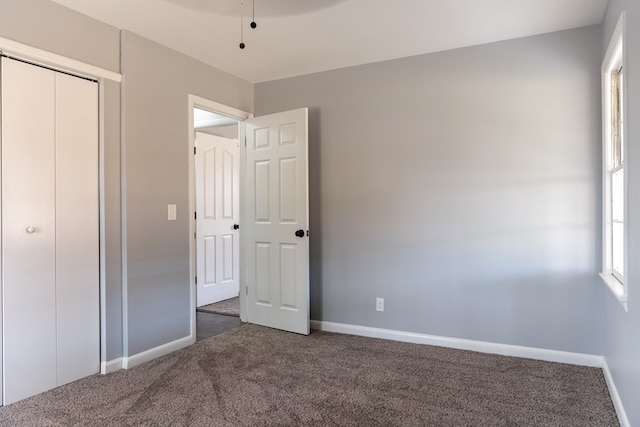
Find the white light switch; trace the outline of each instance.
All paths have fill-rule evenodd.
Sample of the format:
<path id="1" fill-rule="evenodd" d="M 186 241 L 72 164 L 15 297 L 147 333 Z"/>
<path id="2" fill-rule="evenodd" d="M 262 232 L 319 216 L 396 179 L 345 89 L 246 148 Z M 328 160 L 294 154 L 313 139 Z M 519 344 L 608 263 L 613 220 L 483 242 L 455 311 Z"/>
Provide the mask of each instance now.
<path id="1" fill-rule="evenodd" d="M 177 218 L 177 209 L 176 204 L 169 204 L 168 207 L 168 220 L 171 221 L 175 221 Z"/>

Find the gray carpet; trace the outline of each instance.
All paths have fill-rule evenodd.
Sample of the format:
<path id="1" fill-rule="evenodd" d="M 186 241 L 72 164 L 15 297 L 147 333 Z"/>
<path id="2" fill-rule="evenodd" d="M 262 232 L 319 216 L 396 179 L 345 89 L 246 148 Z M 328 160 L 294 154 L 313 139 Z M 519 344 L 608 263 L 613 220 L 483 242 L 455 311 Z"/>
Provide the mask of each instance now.
<path id="1" fill-rule="evenodd" d="M 618 424 L 601 370 L 590 368 L 343 335 L 315 332 L 306 337 L 247 324 L 136 368 L 103 376 L 96 375 L 0 409 L 0 425 L 7 426 L 319 426 L 613 426 Z"/>
<path id="2" fill-rule="evenodd" d="M 240 317 L 240 308 L 239 297 L 235 297 L 227 300 L 221 301 L 217 303 L 207 305 L 197 308 L 197 311 L 230 316 Z"/>

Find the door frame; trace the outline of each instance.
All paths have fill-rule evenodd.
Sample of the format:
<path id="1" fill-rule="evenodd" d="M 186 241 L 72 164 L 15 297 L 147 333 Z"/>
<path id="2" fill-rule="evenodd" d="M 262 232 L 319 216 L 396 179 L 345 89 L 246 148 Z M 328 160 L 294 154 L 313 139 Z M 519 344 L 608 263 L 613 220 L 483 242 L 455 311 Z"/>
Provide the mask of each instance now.
<path id="1" fill-rule="evenodd" d="M 196 201 L 195 192 L 195 158 L 194 153 L 195 141 L 194 108 L 200 108 L 234 119 L 238 120 L 239 162 L 239 222 L 241 226 L 244 218 L 244 205 L 243 200 L 244 194 L 245 164 L 245 130 L 244 121 L 254 117 L 251 113 L 188 93 L 188 159 L 188 179 L 189 231 L 188 236 L 189 240 L 190 298 L 190 334 L 192 342 L 196 342 L 196 287 L 195 280 L 196 272 L 195 205 Z M 240 320 L 246 321 L 247 302 L 246 293 L 246 285 L 245 254 L 243 250 L 244 240 L 242 230 L 240 228 L 240 272 L 239 283 L 240 293 L 239 297 L 240 303 Z"/>
<path id="2" fill-rule="evenodd" d="M 99 361 L 101 374 L 106 374 L 108 370 L 107 361 L 106 276 L 106 211 L 105 204 L 106 200 L 105 181 L 105 127 L 104 84 L 106 79 L 121 84 L 122 78 L 120 73 L 60 55 L 15 41 L 0 36 L 0 52 L 4 55 L 36 65 L 82 77 L 93 79 L 98 83 L 98 170 L 99 224 L 99 318 L 100 326 L 98 331 L 99 335 L 100 348 Z M 0 327 L 0 366 L 3 366 L 2 331 Z M 0 380 L 0 394 L 2 394 L 2 384 Z M 2 316 L 2 309 L 0 305 L 0 316 Z M 0 377 L 4 376 L 0 368 Z M 0 287 L 0 298 L 2 291 Z"/>

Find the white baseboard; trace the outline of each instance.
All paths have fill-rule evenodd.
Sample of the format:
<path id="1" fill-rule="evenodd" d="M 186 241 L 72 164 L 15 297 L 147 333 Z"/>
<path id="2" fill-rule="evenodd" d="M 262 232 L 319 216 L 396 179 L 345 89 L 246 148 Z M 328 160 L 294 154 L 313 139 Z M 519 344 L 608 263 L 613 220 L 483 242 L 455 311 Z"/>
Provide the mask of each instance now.
<path id="1" fill-rule="evenodd" d="M 114 372 L 119 370 L 123 368 L 123 358 L 121 357 L 119 358 L 105 362 L 101 362 L 101 374 L 106 374 Z"/>
<path id="2" fill-rule="evenodd" d="M 616 386 L 612 375 L 608 365 L 605 358 L 603 371 L 610 395 L 619 420 L 621 427 L 630 427 L 630 423 L 625 410 L 621 399 Z"/>
<path id="3" fill-rule="evenodd" d="M 312 329 L 331 332 L 392 340 L 397 341 L 444 347 L 525 358 L 555 362 L 577 365 L 602 368 L 605 364 L 602 356 L 529 347 L 463 339 L 384 329 L 354 325 L 311 320 Z"/>
<path id="4" fill-rule="evenodd" d="M 136 366 L 173 352 L 188 346 L 195 342 L 195 337 L 191 335 L 160 346 L 150 349 L 132 356 L 122 358 L 122 368 L 127 369 L 132 368 Z"/>

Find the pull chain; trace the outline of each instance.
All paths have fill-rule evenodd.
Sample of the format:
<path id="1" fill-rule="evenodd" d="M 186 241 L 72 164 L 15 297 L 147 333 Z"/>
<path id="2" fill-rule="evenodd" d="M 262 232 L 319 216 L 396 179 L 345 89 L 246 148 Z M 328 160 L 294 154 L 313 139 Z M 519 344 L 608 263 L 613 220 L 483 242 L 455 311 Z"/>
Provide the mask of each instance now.
<path id="1" fill-rule="evenodd" d="M 245 47 L 244 39 L 243 34 L 243 17 L 244 1 L 242 0 L 240 2 L 241 9 L 240 18 L 240 29 L 241 41 L 239 45 L 240 49 L 244 49 Z"/>
<path id="2" fill-rule="evenodd" d="M 255 0 L 253 0 L 252 7 L 252 21 L 250 25 L 252 29 L 254 29 L 258 26 L 257 25 L 255 21 Z"/>

